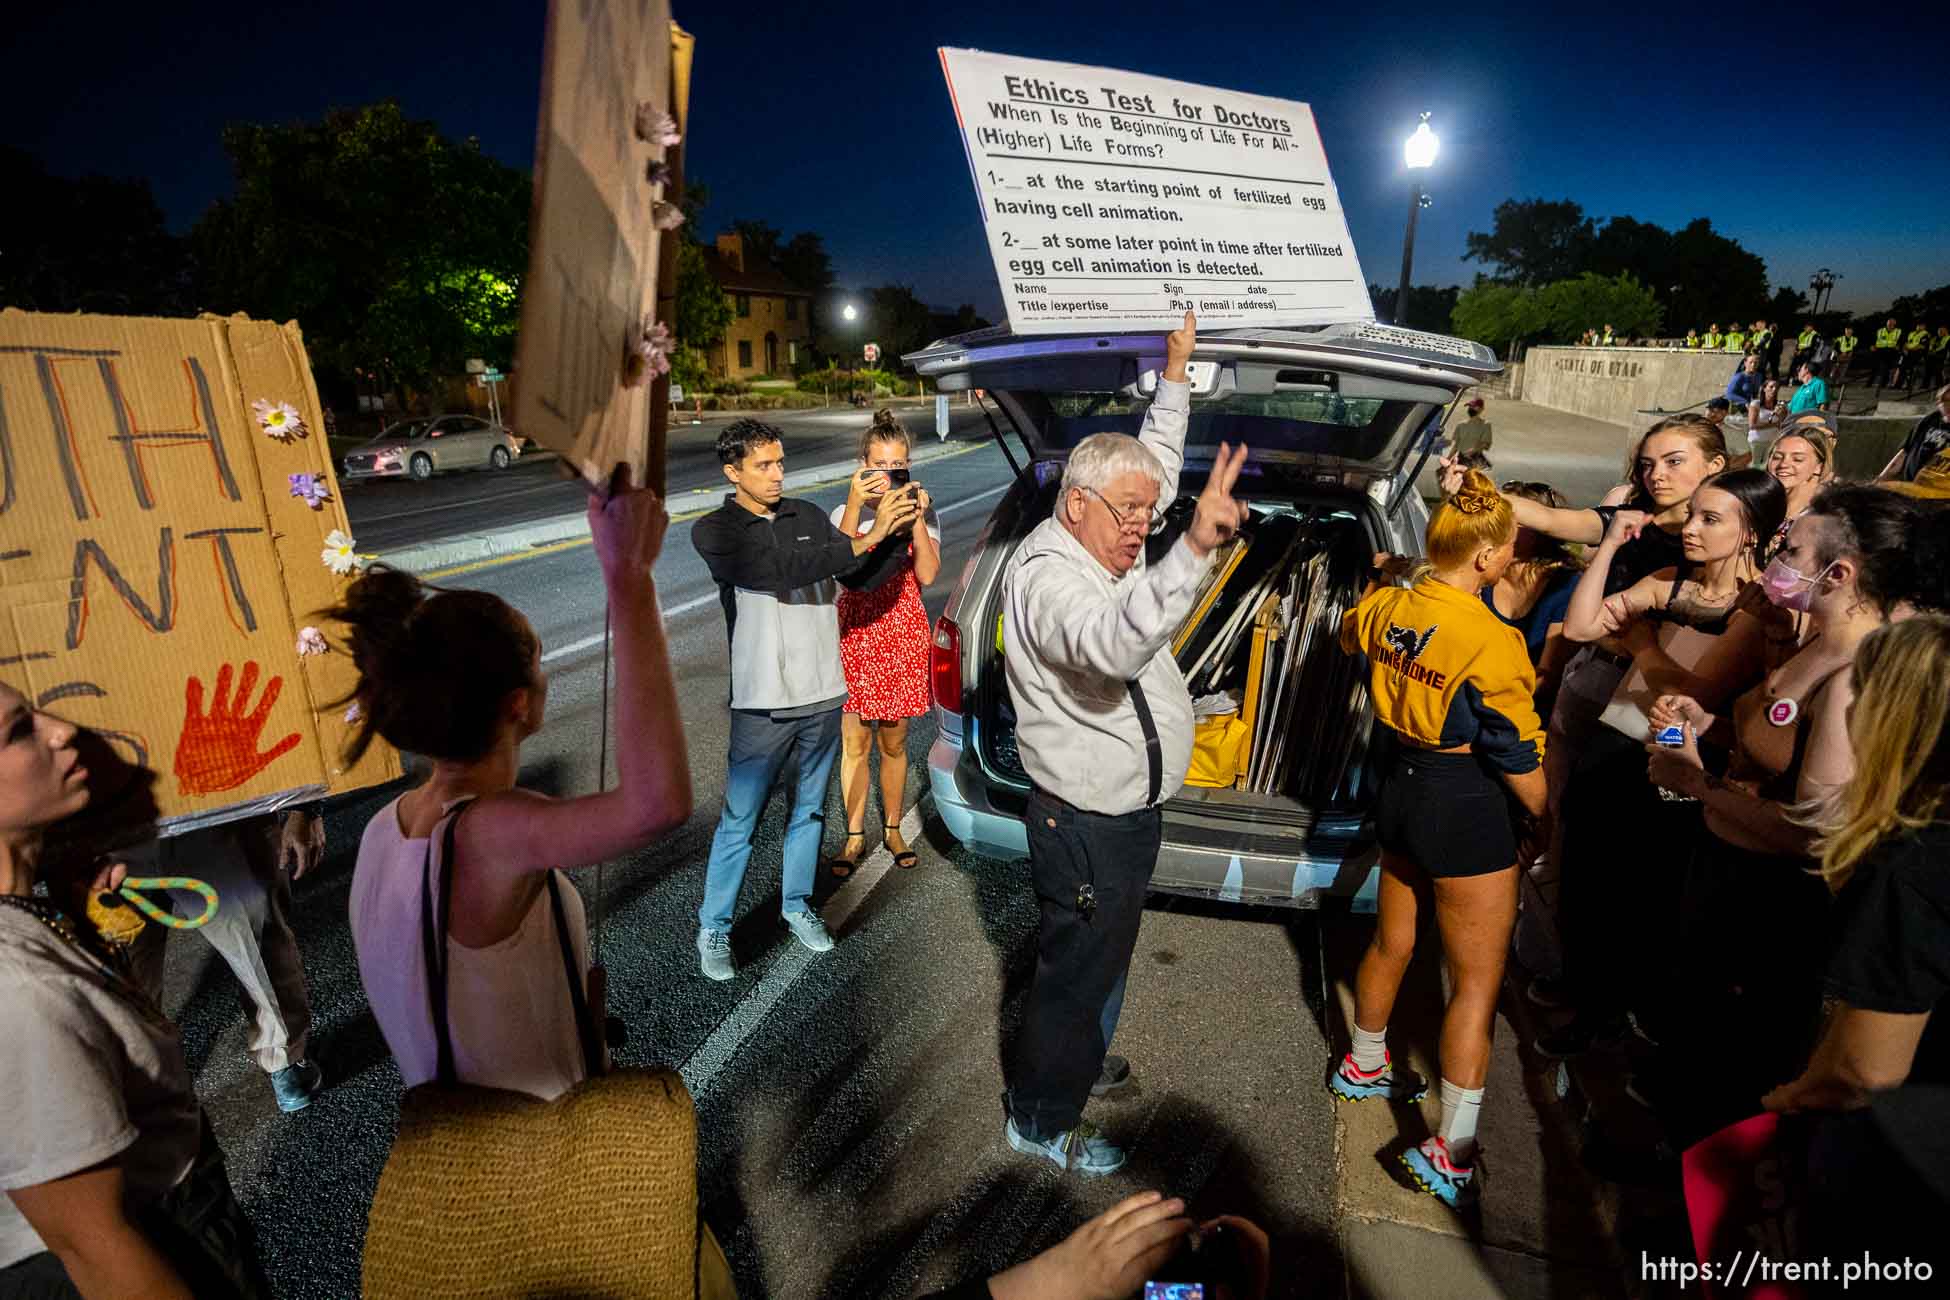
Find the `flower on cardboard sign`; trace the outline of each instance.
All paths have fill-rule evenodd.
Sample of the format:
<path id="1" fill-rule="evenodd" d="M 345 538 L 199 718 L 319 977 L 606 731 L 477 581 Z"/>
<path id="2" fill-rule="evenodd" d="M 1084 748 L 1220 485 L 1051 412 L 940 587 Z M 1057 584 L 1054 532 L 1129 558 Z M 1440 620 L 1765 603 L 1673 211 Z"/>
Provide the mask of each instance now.
<path id="1" fill-rule="evenodd" d="M 662 322 L 658 322 L 645 331 L 638 345 L 638 351 L 644 363 L 645 378 L 660 376 L 669 372 L 671 366 L 669 355 L 673 348 L 674 340 L 668 327 Z"/>
<path id="2" fill-rule="evenodd" d="M 329 650 L 329 646 L 321 631 L 316 626 L 306 626 L 301 630 L 296 643 L 296 652 L 301 657 L 326 654 Z"/>
<path id="3" fill-rule="evenodd" d="M 350 725 L 355 725 L 363 719 L 364 713 L 362 705 L 355 699 L 346 710 L 343 716 L 344 721 Z"/>
<path id="4" fill-rule="evenodd" d="M 669 187 L 674 182 L 674 174 L 668 164 L 662 161 L 653 160 L 646 166 L 646 179 L 649 184 Z"/>
<path id="5" fill-rule="evenodd" d="M 286 402 L 260 398 L 253 402 L 252 409 L 263 431 L 275 439 L 286 441 L 305 435 L 307 431 L 298 409 Z"/>
<path id="6" fill-rule="evenodd" d="M 321 557 L 324 564 L 335 574 L 343 575 L 363 567 L 363 562 L 356 552 L 354 539 L 340 530 L 334 529 L 327 535 Z"/>
<path id="7" fill-rule="evenodd" d="M 686 215 L 676 204 L 659 201 L 652 206 L 652 224 L 657 231 L 672 231 L 685 223 Z"/>
<path id="8" fill-rule="evenodd" d="M 659 147 L 667 147 L 679 144 L 682 138 L 674 118 L 646 101 L 639 104 L 635 119 L 635 131 L 639 138 Z"/>
<path id="9" fill-rule="evenodd" d="M 330 499 L 330 495 L 321 478 L 316 474 L 305 472 L 288 475 L 291 496 L 304 500 L 314 511 L 320 509 L 324 501 Z"/>

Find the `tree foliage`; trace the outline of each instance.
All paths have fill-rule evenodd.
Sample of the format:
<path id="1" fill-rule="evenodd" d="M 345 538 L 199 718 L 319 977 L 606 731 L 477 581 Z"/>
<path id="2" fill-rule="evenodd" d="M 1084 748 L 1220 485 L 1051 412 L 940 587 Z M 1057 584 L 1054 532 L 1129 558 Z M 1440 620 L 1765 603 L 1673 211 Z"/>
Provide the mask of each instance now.
<path id="1" fill-rule="evenodd" d="M 1629 274 L 1610 277 L 1588 272 L 1575 278 L 1547 285 L 1536 293 L 1537 307 L 1552 334 L 1563 339 L 1574 339 L 1585 329 L 1611 325 L 1619 337 L 1656 335 L 1663 321 L 1663 309 L 1656 296 Z"/>
<path id="2" fill-rule="evenodd" d="M 1458 286 L 1439 287 L 1427 285 L 1410 285 L 1406 317 L 1396 314 L 1395 302 L 1399 289 L 1369 284 L 1369 293 L 1377 318 L 1395 323 L 1407 328 L 1441 332 L 1446 330 L 1462 289 Z"/>
<path id="3" fill-rule="evenodd" d="M 1526 286 L 1480 277 L 1472 287 L 1461 292 L 1452 310 L 1449 327 L 1455 335 L 1482 343 L 1511 359 L 1515 359 L 1517 346 L 1543 333 L 1548 327 L 1535 290 Z"/>
<path id="4" fill-rule="evenodd" d="M 878 343 L 881 349 L 881 364 L 892 368 L 905 353 L 917 350 L 934 340 L 934 314 L 907 286 L 885 285 L 869 290 L 866 295 L 866 340 Z"/>
<path id="5" fill-rule="evenodd" d="M 1574 276 L 1585 270 L 1595 235 L 1594 223 L 1584 216 L 1581 206 L 1573 201 L 1519 200 L 1506 200 L 1494 210 L 1492 231 L 1467 233 L 1465 260 L 1476 259 L 1493 268 L 1497 277 L 1524 285 L 1537 286 Z"/>
<path id="6" fill-rule="evenodd" d="M 328 113 L 322 121 L 230 126 L 222 137 L 235 174 L 236 194 L 214 206 L 191 232 L 206 307 L 301 322 L 314 363 L 327 372 L 365 371 L 385 383 L 413 382 L 458 371 L 469 356 L 504 366 L 510 361 L 518 315 L 518 288 L 526 267 L 530 178 L 480 153 L 477 141 L 448 141 L 428 122 L 409 120 L 393 102 Z"/>
<path id="7" fill-rule="evenodd" d="M 711 273 L 701 247 L 694 239 L 679 231 L 667 237 L 679 239 L 677 259 L 675 320 L 672 324 L 674 335 L 682 346 L 703 350 L 721 342 L 733 318 L 733 306 Z"/>
<path id="8" fill-rule="evenodd" d="M 0 262 L 0 305 L 45 312 L 186 315 L 195 311 L 186 252 L 181 241 L 170 235 L 147 181 L 89 177 L 70 179 L 51 175 L 37 159 L 13 148 L 0 147 Z"/>

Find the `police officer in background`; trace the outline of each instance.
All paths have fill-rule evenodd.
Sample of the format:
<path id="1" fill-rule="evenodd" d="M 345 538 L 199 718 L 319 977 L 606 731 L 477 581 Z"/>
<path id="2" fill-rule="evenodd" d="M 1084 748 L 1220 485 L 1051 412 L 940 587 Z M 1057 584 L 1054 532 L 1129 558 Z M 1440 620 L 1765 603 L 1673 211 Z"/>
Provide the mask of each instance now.
<path id="1" fill-rule="evenodd" d="M 1874 379 L 1876 387 L 1881 388 L 1900 372 L 1900 350 L 1901 332 L 1895 318 L 1889 318 L 1884 327 L 1877 331 L 1872 354 L 1875 368 Z"/>
<path id="2" fill-rule="evenodd" d="M 1191 608 L 1214 551 L 1247 521 L 1247 507 L 1230 496 L 1247 451 L 1222 446 L 1186 530 L 1149 563 L 1146 544 L 1178 490 L 1190 401 L 1187 366 L 1197 338 L 1190 311 L 1167 340 L 1167 362 L 1138 438 L 1107 432 L 1084 439 L 1068 459 L 1053 516 L 1032 530 L 1012 559 L 1003 583 L 1005 676 L 1016 711 L 1018 748 L 1034 787 L 1025 814 L 1032 878 L 1040 911 L 1037 959 L 1015 1042 L 1006 1062 L 1005 1135 L 1012 1147 L 1084 1174 L 1108 1174 L 1125 1164 L 1125 1153 L 1080 1117 L 1089 1095 L 1127 1080 L 1129 1067 L 1106 1057 L 1161 840 L 1163 803 L 1181 787 L 1192 756 L 1192 701 L 1169 645 Z"/>
<path id="3" fill-rule="evenodd" d="M 1852 326 L 1845 326 L 1839 339 L 1834 343 L 1839 359 L 1835 377 L 1838 382 L 1846 378 L 1852 366 L 1853 354 L 1859 343 Z"/>
<path id="4" fill-rule="evenodd" d="M 1904 350 L 1901 368 L 1901 381 L 1911 388 L 1920 387 L 1924 380 L 1927 362 L 1929 335 L 1928 327 L 1919 321 L 1906 337 L 1903 346 Z"/>

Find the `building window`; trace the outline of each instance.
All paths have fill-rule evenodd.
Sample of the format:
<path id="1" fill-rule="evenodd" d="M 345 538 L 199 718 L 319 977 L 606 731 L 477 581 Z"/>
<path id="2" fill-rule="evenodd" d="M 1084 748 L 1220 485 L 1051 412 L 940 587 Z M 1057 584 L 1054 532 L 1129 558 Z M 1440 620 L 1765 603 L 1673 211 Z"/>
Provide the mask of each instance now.
<path id="1" fill-rule="evenodd" d="M 795 367 L 798 365 L 797 348 L 796 340 L 788 340 L 788 364 Z"/>
<path id="2" fill-rule="evenodd" d="M 785 308 L 785 319 L 789 321 L 796 321 L 799 317 L 799 304 L 797 298 L 787 297 Z"/>
<path id="3" fill-rule="evenodd" d="M 741 370 L 750 370 L 753 365 L 753 352 L 751 340 L 740 340 L 737 345 L 738 351 L 738 365 Z"/>
<path id="4" fill-rule="evenodd" d="M 737 317 L 749 317 L 751 313 L 751 298 L 749 294 L 738 294 L 735 298 L 735 309 Z"/>

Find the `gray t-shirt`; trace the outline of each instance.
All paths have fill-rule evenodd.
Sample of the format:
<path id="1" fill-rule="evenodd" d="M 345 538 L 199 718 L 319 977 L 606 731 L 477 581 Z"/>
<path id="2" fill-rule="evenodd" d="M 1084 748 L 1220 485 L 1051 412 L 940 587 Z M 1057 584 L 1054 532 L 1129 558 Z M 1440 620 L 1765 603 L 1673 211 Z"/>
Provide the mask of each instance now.
<path id="1" fill-rule="evenodd" d="M 0 1085 L 0 1191 L 36 1186 L 120 1157 L 130 1201 L 137 1206 L 155 1200 L 187 1175 L 200 1146 L 201 1116 L 176 1028 L 129 987 L 23 910 L 0 904 Z M 46 1247 L 7 1197 L 0 1195 L 0 1268 L 39 1253 Z"/>

